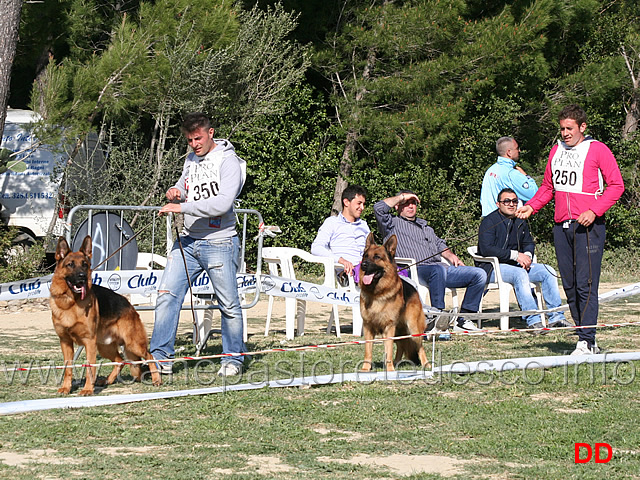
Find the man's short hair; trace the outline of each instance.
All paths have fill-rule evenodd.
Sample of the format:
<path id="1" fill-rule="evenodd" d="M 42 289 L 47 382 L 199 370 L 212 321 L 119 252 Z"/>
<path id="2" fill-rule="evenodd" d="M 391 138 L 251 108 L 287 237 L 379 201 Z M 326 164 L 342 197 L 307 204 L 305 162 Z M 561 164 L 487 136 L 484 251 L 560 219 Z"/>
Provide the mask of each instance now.
<path id="1" fill-rule="evenodd" d="M 512 144 L 516 140 L 512 137 L 508 136 L 504 136 L 499 138 L 496 142 L 496 151 L 499 156 L 504 156 Z"/>
<path id="2" fill-rule="evenodd" d="M 498 202 L 501 201 L 501 200 L 503 193 L 512 193 L 517 195 L 515 191 L 512 189 L 508 187 L 504 187 L 498 194 L 497 199 Z"/>
<path id="3" fill-rule="evenodd" d="M 587 124 L 587 116 L 585 111 L 578 105 L 572 104 L 573 105 L 568 105 L 563 108 L 558 115 L 558 122 L 567 119 L 571 119 L 575 120 L 578 125 Z"/>
<path id="4" fill-rule="evenodd" d="M 365 188 L 357 185 L 349 185 L 342 191 L 341 201 L 344 208 L 344 200 L 346 199 L 352 202 L 356 195 L 360 195 L 366 199 L 367 193 Z"/>
<path id="5" fill-rule="evenodd" d="M 414 191 L 407 189 L 403 189 L 399 191 L 398 192 L 396 195 L 397 196 L 404 194 L 411 194 L 416 195 Z"/>
<path id="6" fill-rule="evenodd" d="M 190 133 L 194 132 L 199 129 L 207 130 L 211 128 L 211 122 L 207 115 L 201 112 L 188 113 L 184 118 L 181 127 L 181 131 L 184 133 Z"/>

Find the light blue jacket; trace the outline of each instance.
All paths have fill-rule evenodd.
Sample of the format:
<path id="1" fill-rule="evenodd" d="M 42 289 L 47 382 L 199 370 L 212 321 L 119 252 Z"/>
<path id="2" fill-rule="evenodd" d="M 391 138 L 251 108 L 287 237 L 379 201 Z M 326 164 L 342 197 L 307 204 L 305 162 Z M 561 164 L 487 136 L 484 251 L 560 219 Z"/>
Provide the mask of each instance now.
<path id="1" fill-rule="evenodd" d="M 481 191 L 481 196 L 482 216 L 484 217 L 497 209 L 496 203 L 499 192 L 504 188 L 509 188 L 513 189 L 523 205 L 534 196 L 538 189 L 538 187 L 534 179 L 527 175 L 523 174 L 515 168 L 516 162 L 511 159 L 505 157 L 499 156 L 497 162 L 490 167 L 485 173 L 483 180 Z"/>

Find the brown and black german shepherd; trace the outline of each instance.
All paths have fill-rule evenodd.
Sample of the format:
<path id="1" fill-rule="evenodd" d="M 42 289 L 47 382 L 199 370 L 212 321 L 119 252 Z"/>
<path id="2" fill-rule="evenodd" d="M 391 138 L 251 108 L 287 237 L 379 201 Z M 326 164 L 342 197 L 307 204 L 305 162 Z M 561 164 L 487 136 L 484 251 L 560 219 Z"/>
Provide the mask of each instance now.
<path id="1" fill-rule="evenodd" d="M 96 351 L 103 357 L 115 362 L 124 362 L 119 350 L 122 345 L 128 361 L 153 360 L 149 351 L 146 331 L 138 314 L 126 298 L 108 289 L 91 283 L 91 267 L 92 245 L 91 236 L 86 236 L 78 252 L 72 252 L 66 240 L 61 236 L 57 244 L 55 257 L 57 262 L 50 289 L 50 303 L 53 325 L 60 339 L 65 365 L 71 365 L 73 361 L 73 343 L 84 346 L 88 363 L 96 364 Z M 93 395 L 96 367 L 88 367 L 86 374 L 86 382 L 79 395 Z M 57 392 L 64 394 L 70 393 L 72 382 L 72 369 L 66 367 L 62 386 Z M 161 385 L 161 378 L 155 362 L 150 362 L 149 368 L 155 386 Z M 112 384 L 116 379 L 123 365 L 116 365 L 103 384 Z M 130 365 L 131 373 L 139 382 L 141 375 L 140 365 Z"/>
<path id="2" fill-rule="evenodd" d="M 415 334 L 422 334 L 425 330 L 425 317 L 422 307 L 422 303 L 415 288 L 410 284 L 399 277 L 394 259 L 397 245 L 396 235 L 392 235 L 382 246 L 376 244 L 372 232 L 367 238 L 361 266 L 359 284 L 361 290 L 360 303 L 365 340 L 373 340 L 377 334 L 385 338 Z M 386 371 L 393 371 L 404 355 L 409 360 L 415 363 L 419 360 L 423 367 L 429 365 L 422 342 L 422 337 L 397 340 L 397 350 L 395 359 L 392 363 L 393 340 L 384 341 Z M 370 371 L 372 367 L 372 353 L 373 343 L 369 341 L 365 345 L 365 356 L 362 371 Z"/>

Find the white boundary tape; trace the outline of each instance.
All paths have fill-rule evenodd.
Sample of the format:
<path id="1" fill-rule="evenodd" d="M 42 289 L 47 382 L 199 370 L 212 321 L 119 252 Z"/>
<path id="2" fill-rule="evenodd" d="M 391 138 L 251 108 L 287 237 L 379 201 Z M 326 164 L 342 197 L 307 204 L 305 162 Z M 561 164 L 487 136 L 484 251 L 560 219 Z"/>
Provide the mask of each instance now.
<path id="1" fill-rule="evenodd" d="M 457 363 L 437 368 L 432 372 L 422 372 L 418 374 L 404 371 L 394 372 L 356 373 L 299 378 L 273 381 L 169 392 L 155 392 L 144 394 L 132 394 L 97 397 L 68 397 L 11 402 L 0 404 L 0 415 L 6 415 L 59 408 L 76 408 L 129 403 L 147 400 L 160 399 L 258 389 L 310 385 L 320 385 L 351 381 L 370 383 L 374 381 L 413 380 L 432 378 L 433 372 L 441 373 L 468 374 L 472 373 L 533 368 L 548 368 L 585 363 L 598 363 L 621 362 L 640 360 L 640 352 L 632 352 L 617 354 L 604 354 L 585 356 L 554 356 Z M 640 293 L 640 282 L 599 295 L 600 302 L 606 302 Z M 290 349 L 273 349 L 273 351 L 294 350 L 301 350 L 309 348 L 329 348 L 339 345 L 316 345 L 304 347 L 294 347 Z M 501 313 L 485 314 L 465 314 L 465 317 L 474 315 L 483 318 L 500 317 Z M 355 299 L 343 299 L 333 298 L 334 303 L 352 303 Z M 27 297 L 44 296 L 40 287 L 45 285 L 38 282 L 38 293 Z M 622 326 L 627 324 L 606 325 L 602 324 L 597 327 Z M 344 344 L 360 344 L 366 342 L 360 341 L 351 341 Z M 509 312 L 509 315 L 522 315 L 524 312 Z M 223 357 L 228 355 L 215 355 L 201 358 Z M 568 309 L 565 305 L 552 310 L 561 310 Z M 275 277 L 271 277 L 282 282 L 288 280 Z M 376 338 L 375 343 L 383 341 Z M 528 330 L 512 330 L 508 332 Z M 23 289 L 22 294 L 28 293 Z"/>
<path id="2" fill-rule="evenodd" d="M 474 362 L 458 362 L 436 368 L 432 371 L 398 371 L 394 372 L 346 373 L 318 376 L 302 377 L 261 382 L 165 392 L 154 392 L 142 394 L 124 394 L 105 396 L 77 397 L 64 397 L 0 403 L 0 415 L 10 415 L 43 410 L 94 407 L 190 396 L 206 395 L 269 388 L 315 386 L 349 382 L 372 383 L 378 381 L 412 381 L 433 379 L 434 373 L 443 374 L 468 374 L 484 372 L 549 368 L 580 364 L 640 361 L 640 352 L 627 352 L 580 356 L 555 356 L 533 357 L 493 360 L 485 360 Z"/>
<path id="3" fill-rule="evenodd" d="M 399 340 L 417 337 L 432 337 L 434 344 L 437 336 L 443 332 L 427 332 L 419 334 L 411 334 L 400 336 L 377 338 L 370 340 L 353 340 L 337 343 L 304 345 L 300 346 L 281 347 L 245 352 L 233 352 L 209 355 L 176 357 L 171 359 L 145 360 L 117 362 L 102 362 L 93 364 L 87 363 L 61 365 L 49 364 L 42 366 L 34 366 L 30 364 L 26 366 L 20 366 L 10 369 L 4 368 L 4 373 L 45 370 L 46 371 L 94 367 L 99 368 L 120 365 L 133 365 L 154 363 L 172 363 L 184 361 L 197 361 L 236 356 L 254 356 L 272 353 L 306 351 L 317 349 L 327 349 L 353 345 L 363 345 L 368 343 L 379 344 L 387 340 Z M 517 333 L 537 333 L 558 332 L 581 329 L 604 328 L 616 328 L 628 326 L 640 326 L 640 322 L 626 322 L 613 324 L 600 324 L 584 326 L 528 328 L 520 329 L 514 328 L 506 330 L 490 330 L 486 329 L 470 331 L 466 330 L 448 332 L 450 335 L 465 336 L 473 336 L 489 334 L 497 335 Z M 19 361 L 13 363 L 19 366 Z"/>

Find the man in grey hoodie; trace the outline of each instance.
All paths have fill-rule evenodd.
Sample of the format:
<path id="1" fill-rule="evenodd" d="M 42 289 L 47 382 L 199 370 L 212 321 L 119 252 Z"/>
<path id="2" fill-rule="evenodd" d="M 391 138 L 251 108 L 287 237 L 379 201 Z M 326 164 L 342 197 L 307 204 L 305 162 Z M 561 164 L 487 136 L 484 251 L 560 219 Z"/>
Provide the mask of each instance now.
<path id="1" fill-rule="evenodd" d="M 189 113 L 184 119 L 181 130 L 193 152 L 186 157 L 181 176 L 177 183 L 166 192 L 166 198 L 171 202 L 161 208 L 160 213 L 184 213 L 184 230 L 174 244 L 158 289 L 158 298 L 156 303 L 154 328 L 149 349 L 156 360 L 173 359 L 175 352 L 174 347 L 180 311 L 189 283 L 204 271 L 208 273 L 220 307 L 223 353 L 244 353 L 242 313 L 238 293 L 236 275 L 239 264 L 239 242 L 235 226 L 234 201 L 241 191 L 246 177 L 246 163 L 236 155 L 233 145 L 227 140 L 214 138 L 214 131 L 208 117 L 201 113 Z M 223 357 L 218 376 L 238 375 L 242 372 L 243 355 Z M 162 373 L 170 373 L 172 368 L 171 362 L 159 362 Z M 179 243 L 181 242 L 187 265 L 186 271 Z"/>

